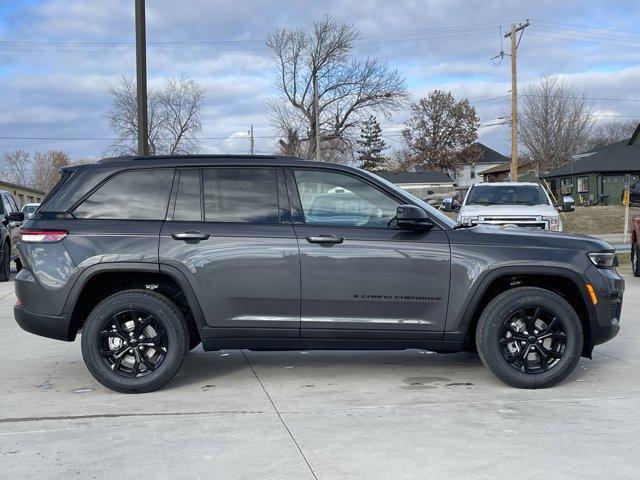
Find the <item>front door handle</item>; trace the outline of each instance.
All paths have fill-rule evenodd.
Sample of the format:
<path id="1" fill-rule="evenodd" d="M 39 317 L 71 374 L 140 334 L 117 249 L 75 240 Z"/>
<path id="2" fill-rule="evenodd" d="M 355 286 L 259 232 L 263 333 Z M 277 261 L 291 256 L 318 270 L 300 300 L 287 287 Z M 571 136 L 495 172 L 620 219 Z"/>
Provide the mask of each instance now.
<path id="1" fill-rule="evenodd" d="M 326 244 L 339 244 L 343 243 L 344 239 L 345 238 L 334 235 L 321 235 L 317 236 L 307 236 L 306 239 L 309 243 Z"/>
<path id="2" fill-rule="evenodd" d="M 210 234 L 197 231 L 187 231 L 183 233 L 172 233 L 171 237 L 176 240 L 180 240 L 184 241 L 188 243 L 197 243 L 201 241 L 201 240 L 205 240 L 210 238 Z"/>

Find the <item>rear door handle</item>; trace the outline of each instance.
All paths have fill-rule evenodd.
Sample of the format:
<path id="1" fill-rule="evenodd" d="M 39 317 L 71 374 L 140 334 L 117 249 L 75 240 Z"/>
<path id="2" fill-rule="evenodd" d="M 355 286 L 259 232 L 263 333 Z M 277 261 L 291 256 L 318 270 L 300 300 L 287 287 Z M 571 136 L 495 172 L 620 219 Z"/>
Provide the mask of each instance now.
<path id="1" fill-rule="evenodd" d="M 176 240 L 180 240 L 184 241 L 188 243 L 197 243 L 202 240 L 210 239 L 210 234 L 197 231 L 188 231 L 183 233 L 172 233 L 171 237 Z"/>
<path id="2" fill-rule="evenodd" d="M 326 244 L 339 244 L 343 243 L 344 239 L 345 238 L 334 235 L 321 235 L 317 236 L 307 236 L 306 239 L 309 243 Z"/>

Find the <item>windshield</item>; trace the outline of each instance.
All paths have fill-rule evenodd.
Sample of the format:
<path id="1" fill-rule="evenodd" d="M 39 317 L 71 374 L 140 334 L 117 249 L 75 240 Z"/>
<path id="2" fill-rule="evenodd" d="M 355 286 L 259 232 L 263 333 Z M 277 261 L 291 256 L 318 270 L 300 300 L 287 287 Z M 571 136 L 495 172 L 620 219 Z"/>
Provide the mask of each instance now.
<path id="1" fill-rule="evenodd" d="M 31 214 L 35 212 L 38 207 L 38 205 L 25 205 L 22 210 L 24 213 Z"/>
<path id="2" fill-rule="evenodd" d="M 542 187 L 535 185 L 506 185 L 502 186 L 476 185 L 471 188 L 465 201 L 465 205 L 548 205 L 549 201 Z"/>
<path id="3" fill-rule="evenodd" d="M 388 181 L 385 179 L 370 172 L 365 172 L 369 175 L 373 175 L 381 182 L 391 189 L 399 193 L 403 196 L 411 198 L 414 203 L 422 208 L 431 216 L 436 219 L 442 224 L 446 225 L 451 228 L 454 228 L 459 223 L 433 207 L 424 201 L 414 196 L 405 190 Z"/>

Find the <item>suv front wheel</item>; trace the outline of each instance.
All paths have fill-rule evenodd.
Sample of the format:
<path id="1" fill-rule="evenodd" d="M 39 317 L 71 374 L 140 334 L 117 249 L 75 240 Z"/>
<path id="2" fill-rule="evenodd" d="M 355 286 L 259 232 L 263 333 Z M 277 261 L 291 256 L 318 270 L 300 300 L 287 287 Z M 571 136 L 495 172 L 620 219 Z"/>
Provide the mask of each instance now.
<path id="1" fill-rule="evenodd" d="M 575 368 L 580 358 L 583 346 L 583 334 L 579 317 L 569 303 L 557 294 L 540 288 L 528 287 L 521 287 L 504 292 L 491 301 L 483 311 L 476 328 L 476 343 L 481 360 L 496 376 L 508 384 L 520 388 L 544 388 L 552 386 L 564 380 Z"/>
<path id="2" fill-rule="evenodd" d="M 144 290 L 128 290 L 111 295 L 97 305 L 90 314 L 83 328 L 81 345 L 83 358 L 88 369 L 94 378 L 110 389 L 124 393 L 143 393 L 157 389 L 172 378 L 180 368 L 189 345 L 189 334 L 186 322 L 178 307 L 165 297 L 157 293 Z"/>

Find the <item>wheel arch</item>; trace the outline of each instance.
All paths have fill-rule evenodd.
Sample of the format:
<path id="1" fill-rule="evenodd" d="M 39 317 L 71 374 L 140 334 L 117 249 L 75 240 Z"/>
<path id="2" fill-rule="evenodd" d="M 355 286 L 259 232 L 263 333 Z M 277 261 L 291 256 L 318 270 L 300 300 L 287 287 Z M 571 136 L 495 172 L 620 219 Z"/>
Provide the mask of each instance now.
<path id="1" fill-rule="evenodd" d="M 204 314 L 189 282 L 179 270 L 172 267 L 164 266 L 159 268 L 158 264 L 142 263 L 103 263 L 87 268 L 76 280 L 65 302 L 62 312 L 70 315 L 70 335 L 74 337 L 82 327 L 88 313 L 101 301 L 110 295 L 119 291 L 138 288 L 144 288 L 163 294 L 175 302 L 185 315 L 190 327 L 198 331 L 200 326 L 206 325 Z"/>
<path id="2" fill-rule="evenodd" d="M 596 320 L 596 312 L 589 298 L 584 277 L 571 269 L 560 267 L 515 266 L 513 267 L 500 267 L 486 273 L 484 277 L 477 282 L 478 286 L 465 310 L 457 330 L 453 332 L 445 332 L 444 340 L 453 340 L 457 339 L 463 343 L 465 347 L 471 349 L 475 349 L 475 331 L 479 317 L 484 309 L 495 296 L 507 290 L 523 286 L 534 286 L 556 293 L 569 302 L 579 316 L 583 330 L 585 348 L 582 355 L 590 356 L 591 323 Z"/>

